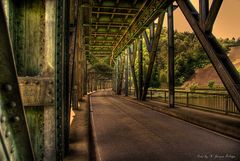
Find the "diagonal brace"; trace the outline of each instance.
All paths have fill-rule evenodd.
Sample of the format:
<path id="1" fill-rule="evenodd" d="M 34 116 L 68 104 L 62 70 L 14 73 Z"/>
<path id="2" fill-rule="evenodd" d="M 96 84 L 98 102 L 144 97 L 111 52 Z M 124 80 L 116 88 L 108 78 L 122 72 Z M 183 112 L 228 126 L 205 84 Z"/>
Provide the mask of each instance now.
<path id="1" fill-rule="evenodd" d="M 141 95 L 141 100 L 146 100 L 146 97 L 147 93 L 150 83 L 152 72 L 153 67 L 155 59 L 157 52 L 157 50 L 159 42 L 160 36 L 162 30 L 163 22 L 165 14 L 165 12 L 164 13 L 163 11 L 159 17 L 158 21 L 156 34 L 155 34 L 152 47 L 150 57 L 150 61 L 147 73 L 145 82 L 144 86 L 144 90 L 142 96 Z"/>
<path id="2" fill-rule="evenodd" d="M 212 32 L 212 29 L 217 16 L 223 1 L 224 0 L 213 0 L 209 13 L 206 19 L 205 26 L 205 31 L 208 32 Z"/>
<path id="3" fill-rule="evenodd" d="M 186 4 L 186 1 L 182 0 L 176 0 L 180 8 L 187 20 L 191 27 L 195 33 L 207 54 L 214 67 L 223 83 L 226 88 L 231 96 L 238 110 L 240 111 L 240 77 L 236 69 L 230 60 L 225 52 L 212 34 L 213 33 L 205 33 L 200 27 L 197 21 L 192 15 L 190 10 Z"/>

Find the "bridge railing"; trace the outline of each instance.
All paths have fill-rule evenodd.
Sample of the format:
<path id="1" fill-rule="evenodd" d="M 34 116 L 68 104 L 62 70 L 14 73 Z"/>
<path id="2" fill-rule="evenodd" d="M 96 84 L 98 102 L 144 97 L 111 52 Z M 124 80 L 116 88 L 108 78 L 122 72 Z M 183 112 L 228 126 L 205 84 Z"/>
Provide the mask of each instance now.
<path id="1" fill-rule="evenodd" d="M 226 91 L 220 91 L 222 92 L 212 90 L 204 91 L 193 91 L 179 90 L 175 90 L 175 104 L 178 105 L 184 106 L 190 108 L 196 108 L 204 110 L 221 112 L 227 114 L 240 114 L 231 98 L 227 93 Z M 168 97 L 168 90 L 162 89 L 149 89 L 148 91 L 147 98 L 153 100 L 162 102 L 167 103 L 169 98 Z M 134 90 L 130 90 L 130 95 L 134 95 Z"/>

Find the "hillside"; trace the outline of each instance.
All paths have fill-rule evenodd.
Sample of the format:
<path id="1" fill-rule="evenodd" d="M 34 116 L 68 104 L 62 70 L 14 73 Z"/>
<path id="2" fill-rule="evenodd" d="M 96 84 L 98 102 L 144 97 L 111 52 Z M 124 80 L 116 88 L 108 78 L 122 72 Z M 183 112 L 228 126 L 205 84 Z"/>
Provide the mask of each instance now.
<path id="1" fill-rule="evenodd" d="M 209 81 L 214 81 L 216 86 L 217 85 L 222 86 L 222 83 L 215 70 L 211 64 L 208 65 L 207 64 L 204 68 L 198 69 L 197 69 L 191 78 L 182 85 L 182 87 L 185 87 L 190 85 L 191 84 L 195 83 L 199 85 L 200 86 L 207 86 Z M 229 57 L 233 63 L 235 67 L 239 70 L 240 70 L 240 46 L 236 47 L 232 47 L 230 51 L 229 52 Z"/>

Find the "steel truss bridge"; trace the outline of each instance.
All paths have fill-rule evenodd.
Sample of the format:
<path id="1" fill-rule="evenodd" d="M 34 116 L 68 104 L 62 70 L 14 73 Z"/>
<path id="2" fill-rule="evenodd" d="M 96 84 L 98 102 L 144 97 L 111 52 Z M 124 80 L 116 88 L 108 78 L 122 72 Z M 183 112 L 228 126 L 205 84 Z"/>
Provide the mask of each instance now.
<path id="1" fill-rule="evenodd" d="M 99 86 L 112 87 L 117 94 L 121 93 L 123 69 L 129 66 L 132 71 L 139 69 L 139 76 L 132 73 L 137 99 L 145 101 L 147 94 L 161 33 L 163 27 L 164 15 L 167 14 L 168 25 L 169 79 L 169 107 L 174 107 L 174 30 L 173 21 L 175 8 L 179 7 L 204 49 L 238 110 L 240 110 L 240 77 L 236 69 L 214 36 L 212 30 L 223 0 L 214 0 L 210 5 L 209 0 L 199 0 L 199 13 L 189 0 L 68 0 L 51 0 L 33 1 L 29 0 L 15 1 L 1 0 L 0 11 L 0 29 L 1 33 L 0 40 L 0 84 L 1 88 L 0 99 L 0 161 L 31 161 L 36 160 L 55 161 L 61 161 L 69 150 L 70 108 L 78 109 L 79 103 L 87 92 L 97 89 Z M 92 67 L 96 64 L 105 61 L 114 68 L 113 79 L 98 78 Z M 143 38 L 146 44 L 150 60 L 145 81 L 143 81 L 143 67 L 142 48 Z M 138 67 L 134 62 L 138 53 Z M 150 29 L 150 34 L 147 34 L 146 29 Z"/>

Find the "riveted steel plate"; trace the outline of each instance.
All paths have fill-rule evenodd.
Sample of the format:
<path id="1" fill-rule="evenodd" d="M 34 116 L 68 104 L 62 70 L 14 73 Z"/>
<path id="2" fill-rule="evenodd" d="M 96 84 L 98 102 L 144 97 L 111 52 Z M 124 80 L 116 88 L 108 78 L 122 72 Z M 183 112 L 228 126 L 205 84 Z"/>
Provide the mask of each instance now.
<path id="1" fill-rule="evenodd" d="M 25 106 L 45 106 L 54 105 L 54 78 L 48 77 L 20 77 L 18 78 L 19 82 L 20 90 L 22 98 L 23 104 Z"/>

